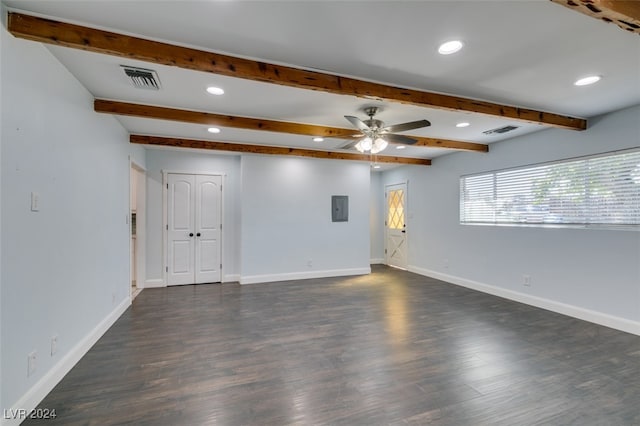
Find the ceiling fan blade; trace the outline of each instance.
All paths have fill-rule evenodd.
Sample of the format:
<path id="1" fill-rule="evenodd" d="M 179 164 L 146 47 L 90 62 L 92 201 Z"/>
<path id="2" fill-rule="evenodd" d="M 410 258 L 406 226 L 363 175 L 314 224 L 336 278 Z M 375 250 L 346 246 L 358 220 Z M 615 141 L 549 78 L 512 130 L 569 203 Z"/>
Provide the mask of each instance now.
<path id="1" fill-rule="evenodd" d="M 418 140 L 403 135 L 393 134 L 384 134 L 383 136 L 387 141 L 391 143 L 407 145 L 411 145 L 415 144 Z"/>
<path id="2" fill-rule="evenodd" d="M 350 149 L 354 147 L 360 141 L 358 140 L 351 140 L 353 141 L 349 141 L 341 146 L 337 147 L 339 149 Z"/>
<path id="3" fill-rule="evenodd" d="M 369 131 L 370 129 L 363 121 L 356 117 L 352 116 L 344 116 L 353 126 L 364 132 Z"/>
<path id="4" fill-rule="evenodd" d="M 382 129 L 383 132 L 387 132 L 391 133 L 396 132 L 401 132 L 419 128 L 426 127 L 430 126 L 432 124 L 427 120 L 420 120 L 416 121 L 404 123 L 388 126 Z"/>

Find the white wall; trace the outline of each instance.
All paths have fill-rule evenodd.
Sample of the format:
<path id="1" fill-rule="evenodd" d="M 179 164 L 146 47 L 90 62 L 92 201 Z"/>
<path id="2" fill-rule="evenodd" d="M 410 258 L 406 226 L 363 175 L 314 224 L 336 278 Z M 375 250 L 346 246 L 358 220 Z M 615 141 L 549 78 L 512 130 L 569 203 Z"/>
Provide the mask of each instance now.
<path id="1" fill-rule="evenodd" d="M 222 155 L 203 152 L 149 149 L 146 156 L 147 180 L 147 278 L 145 286 L 163 285 L 163 236 L 162 171 L 222 173 L 226 174 L 224 207 L 223 272 L 225 281 L 239 280 L 243 276 L 242 282 L 256 282 L 307 277 L 364 273 L 368 273 L 369 233 L 369 164 L 338 161 L 312 160 L 287 157 Z M 349 223 L 330 223 L 330 195 L 349 195 L 350 219 Z M 307 266 L 310 259 L 313 266 Z"/>
<path id="2" fill-rule="evenodd" d="M 384 233 L 385 209 L 384 188 L 382 182 L 382 173 L 378 172 L 371 172 L 370 189 L 370 263 L 384 263 Z"/>
<path id="3" fill-rule="evenodd" d="M 1 28 L 2 99 L 1 174 L 2 233 L 1 238 L 1 330 L 2 408 L 30 408 L 37 403 L 129 304 L 129 225 L 127 221 L 129 206 L 129 154 L 144 165 L 144 150 L 128 146 L 126 133 L 113 117 L 94 113 L 92 97 L 64 67 L 40 44 L 14 38 Z M 37 350 L 37 371 L 27 378 L 27 354 Z M 38 192 L 40 200 L 40 212 L 30 212 L 30 192 Z M 56 355 L 50 356 L 52 335 L 58 335 L 58 349 Z"/>
<path id="4" fill-rule="evenodd" d="M 2 81 L 3 55 L 0 54 L 0 189 L 2 186 L 2 144 L 3 114 L 2 115 L 4 101 L 2 96 L 3 92 L 2 88 L 4 84 Z M 2 318 L 2 261 L 1 263 L 2 255 L 1 245 L 2 237 L 2 198 L 0 195 L 0 322 Z M 2 390 L 3 377 L 2 370 L 2 327 L 0 323 L 0 409 L 4 408 Z M 0 34 L 0 53 L 4 51 L 5 37 Z M 0 16 L 5 17 L 5 11 L 3 7 L 0 10 Z"/>
<path id="5" fill-rule="evenodd" d="M 362 274 L 370 272 L 369 261 L 370 246 L 369 237 L 369 187 L 370 173 L 368 164 L 289 157 L 243 155 L 242 160 L 241 283 L 247 283 L 315 277 Z M 349 222 L 331 222 L 331 195 L 347 195 L 349 199 Z"/>
<path id="6" fill-rule="evenodd" d="M 384 173 L 383 180 L 388 183 L 409 179 L 409 266 L 415 271 L 504 296 L 630 331 L 640 333 L 640 232 L 629 231 L 481 226 L 459 225 L 459 179 L 461 175 L 640 146 L 640 105 L 590 120 L 590 128 L 584 132 L 552 129 L 490 145 L 490 154 L 458 153 L 436 158 L 430 167 L 404 167 Z M 523 287 L 523 273 L 531 276 L 531 287 Z"/>
<path id="7" fill-rule="evenodd" d="M 204 152 L 169 150 L 163 149 L 148 149 L 146 158 L 147 178 L 147 207 L 146 268 L 147 278 L 144 286 L 164 285 L 163 263 L 163 212 L 165 208 L 163 204 L 162 171 L 193 173 L 225 174 L 223 208 L 224 219 L 222 248 L 223 264 L 223 281 L 237 281 L 239 277 L 240 193 L 240 157 L 232 155 L 220 155 Z"/>

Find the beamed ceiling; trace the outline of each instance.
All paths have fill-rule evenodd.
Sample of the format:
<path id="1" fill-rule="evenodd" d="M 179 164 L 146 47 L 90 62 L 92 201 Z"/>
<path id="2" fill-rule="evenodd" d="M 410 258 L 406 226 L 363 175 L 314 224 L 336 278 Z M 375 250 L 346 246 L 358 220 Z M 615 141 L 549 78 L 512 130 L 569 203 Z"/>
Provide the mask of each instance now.
<path id="1" fill-rule="evenodd" d="M 93 94 L 95 113 L 113 115 L 130 134 L 132 144 L 227 152 L 299 156 L 375 162 L 388 167 L 397 164 L 429 165 L 432 158 L 455 152 L 466 152 L 472 155 L 490 155 L 492 143 L 553 127 L 576 133 L 589 128 L 591 117 L 640 103 L 640 12 L 639 1 L 440 1 L 408 2 L 398 1 L 353 2 L 301 1 L 120 2 L 88 1 L 8 1 L 7 29 L 17 38 L 42 43 Z M 399 151 L 394 144 L 375 157 L 344 148 L 360 134 L 343 116 L 350 115 L 365 119 L 364 107 L 380 107 L 377 117 L 388 125 L 426 119 L 432 126 L 400 133 L 418 142 Z M 135 88 L 121 66 L 154 69 L 160 81 L 160 90 Z M 447 56 L 436 53 L 439 44 L 457 38 L 465 44 L 460 52 Z M 601 75 L 603 80 L 591 86 L 573 86 L 574 80 L 589 75 Z M 209 86 L 224 88 L 224 96 L 212 96 L 204 90 Z M 486 133 L 507 126 L 516 127 L 508 133 Z M 206 131 L 211 125 L 221 129 L 216 135 Z M 455 127 L 460 121 L 470 123 L 466 128 Z"/>

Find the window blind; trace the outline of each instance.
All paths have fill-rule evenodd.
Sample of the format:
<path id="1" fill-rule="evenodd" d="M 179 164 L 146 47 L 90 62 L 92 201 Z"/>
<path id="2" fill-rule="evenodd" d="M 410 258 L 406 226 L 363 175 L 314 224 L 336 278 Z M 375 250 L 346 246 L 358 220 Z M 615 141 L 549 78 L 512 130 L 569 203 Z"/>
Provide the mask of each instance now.
<path id="1" fill-rule="evenodd" d="M 640 149 L 606 154 L 471 175 L 460 177 L 460 222 L 471 224 L 555 224 L 578 225 L 619 225 L 637 227 L 640 223 Z"/>

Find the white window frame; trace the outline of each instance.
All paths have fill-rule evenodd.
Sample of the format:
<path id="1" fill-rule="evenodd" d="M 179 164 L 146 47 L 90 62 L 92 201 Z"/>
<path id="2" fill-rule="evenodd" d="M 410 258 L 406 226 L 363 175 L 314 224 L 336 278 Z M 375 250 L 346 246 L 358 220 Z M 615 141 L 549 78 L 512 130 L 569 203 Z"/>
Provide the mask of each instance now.
<path id="1" fill-rule="evenodd" d="M 612 229 L 640 231 L 640 149 L 629 149 L 560 160 L 460 176 L 459 212 L 460 224 L 466 225 L 515 226 Z M 632 170 L 631 187 L 626 179 L 620 183 L 616 180 L 608 179 L 608 168 L 603 173 L 602 162 L 588 161 L 595 159 L 606 159 L 632 153 L 631 161 L 634 162 L 638 156 L 638 166 Z M 612 195 L 598 195 L 597 189 L 587 183 L 595 180 L 601 185 L 608 184 L 610 188 L 622 190 L 624 201 L 630 200 L 632 207 L 625 206 L 615 219 L 617 223 L 607 223 L 607 216 L 617 208 L 603 209 L 597 205 Z M 576 166 L 578 171 L 572 171 L 573 180 L 555 177 L 554 185 L 568 182 L 574 188 L 576 180 L 585 182 L 584 187 L 579 188 L 578 192 L 568 192 L 554 197 L 551 188 L 540 194 L 535 194 L 534 185 L 543 183 L 542 179 L 550 180 L 549 173 L 562 173 Z M 637 185 L 637 194 L 634 187 L 634 181 Z M 575 202 L 575 197 L 580 198 L 579 202 Z M 601 168 L 593 168 L 594 163 Z M 623 219 L 628 222 L 619 223 Z M 570 201 L 572 195 L 574 200 Z"/>

